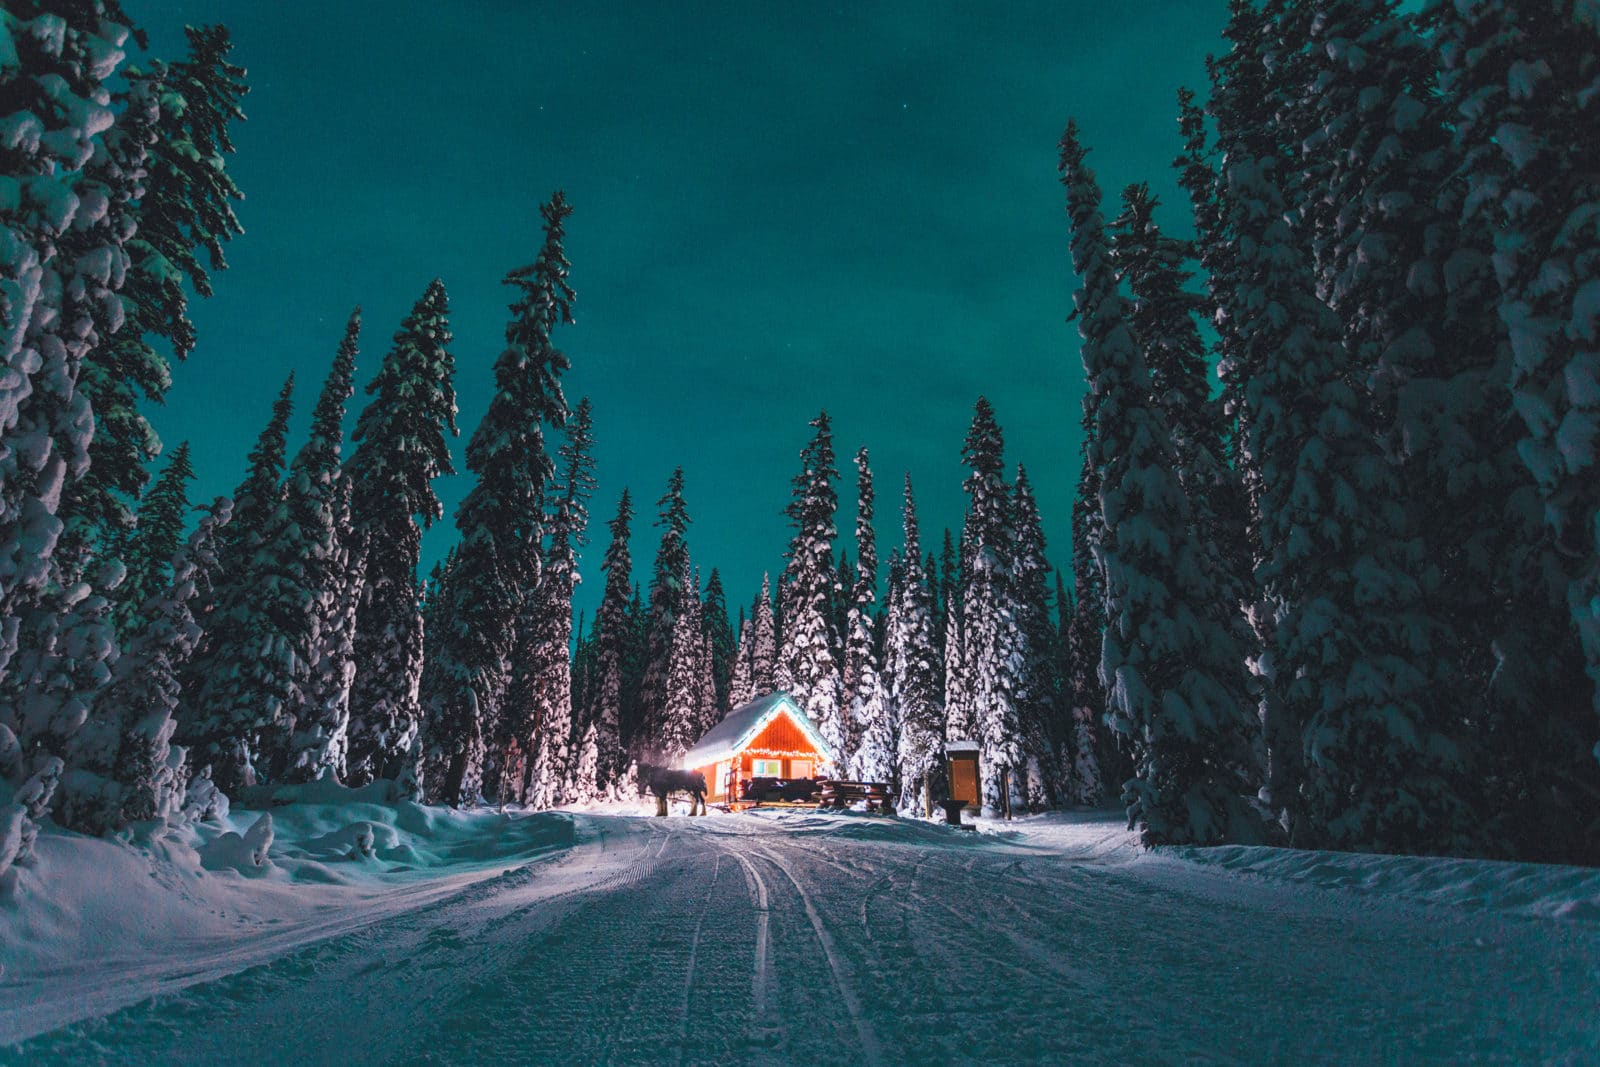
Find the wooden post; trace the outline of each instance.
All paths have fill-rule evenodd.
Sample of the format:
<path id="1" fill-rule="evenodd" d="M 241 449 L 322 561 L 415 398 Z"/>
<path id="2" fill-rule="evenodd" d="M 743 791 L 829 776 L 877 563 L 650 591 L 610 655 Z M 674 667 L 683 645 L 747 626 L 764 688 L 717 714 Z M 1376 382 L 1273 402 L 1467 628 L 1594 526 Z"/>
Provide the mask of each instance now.
<path id="1" fill-rule="evenodd" d="M 1010 767 L 1001 767 L 1000 772 L 1000 783 L 1001 805 L 1004 818 L 1009 821 L 1012 817 L 1010 793 Z"/>

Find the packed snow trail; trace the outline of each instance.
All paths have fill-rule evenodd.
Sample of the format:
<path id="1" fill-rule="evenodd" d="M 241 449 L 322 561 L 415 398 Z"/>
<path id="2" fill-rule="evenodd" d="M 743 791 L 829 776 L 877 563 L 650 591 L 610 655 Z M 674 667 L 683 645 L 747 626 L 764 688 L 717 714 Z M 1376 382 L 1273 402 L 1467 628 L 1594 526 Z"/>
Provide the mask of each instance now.
<path id="1" fill-rule="evenodd" d="M 1592 916 L 1563 920 L 1304 884 L 1133 850 L 1105 820 L 1070 827 L 1023 823 L 1017 833 L 964 833 L 935 825 L 863 817 L 797 814 L 658 819 L 579 814 L 571 851 L 517 867 L 458 894 L 323 940 L 263 964 L 35 1037 L 0 1053 L 0 1062 L 237 1063 L 770 1063 L 1149 1062 L 1594 1061 L 1600 1054 L 1600 925 Z"/>

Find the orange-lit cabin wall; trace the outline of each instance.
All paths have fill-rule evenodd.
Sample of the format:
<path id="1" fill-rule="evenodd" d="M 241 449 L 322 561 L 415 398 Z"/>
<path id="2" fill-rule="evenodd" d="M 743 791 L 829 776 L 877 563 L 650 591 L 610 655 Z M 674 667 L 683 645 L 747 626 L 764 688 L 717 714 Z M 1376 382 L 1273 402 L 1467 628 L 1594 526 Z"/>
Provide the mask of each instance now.
<path id="1" fill-rule="evenodd" d="M 782 761 L 782 778 L 791 778 L 795 761 L 807 761 L 811 763 L 810 777 L 818 777 L 821 771 L 821 762 L 814 744 L 787 714 L 781 714 L 765 727 L 746 747 L 735 754 L 733 762 L 739 780 L 753 777 L 753 760 L 758 759 L 776 759 Z M 721 800 L 727 797 L 726 764 L 696 768 L 706 777 L 710 799 Z"/>

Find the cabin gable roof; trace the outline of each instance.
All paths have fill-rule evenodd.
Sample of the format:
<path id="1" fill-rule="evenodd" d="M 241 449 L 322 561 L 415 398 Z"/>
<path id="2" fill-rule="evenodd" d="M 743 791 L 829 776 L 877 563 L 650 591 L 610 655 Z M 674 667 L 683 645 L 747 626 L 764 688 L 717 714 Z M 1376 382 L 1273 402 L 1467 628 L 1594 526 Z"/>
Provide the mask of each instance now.
<path id="1" fill-rule="evenodd" d="M 831 760 L 832 753 L 814 723 L 794 702 L 788 693 L 780 690 L 735 708 L 684 755 L 680 765 L 689 769 L 707 766 L 731 758 L 746 747 L 771 723 L 780 716 L 788 716 L 815 748 L 821 761 Z"/>

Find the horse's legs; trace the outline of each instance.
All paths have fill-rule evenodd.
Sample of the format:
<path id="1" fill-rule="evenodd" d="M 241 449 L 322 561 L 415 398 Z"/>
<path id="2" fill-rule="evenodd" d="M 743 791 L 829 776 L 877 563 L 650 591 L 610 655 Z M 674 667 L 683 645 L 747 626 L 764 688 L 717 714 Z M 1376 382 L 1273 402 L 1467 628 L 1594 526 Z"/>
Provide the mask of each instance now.
<path id="1" fill-rule="evenodd" d="M 665 793 L 657 793 L 657 806 L 656 817 L 668 817 L 668 812 L 667 797 Z"/>

